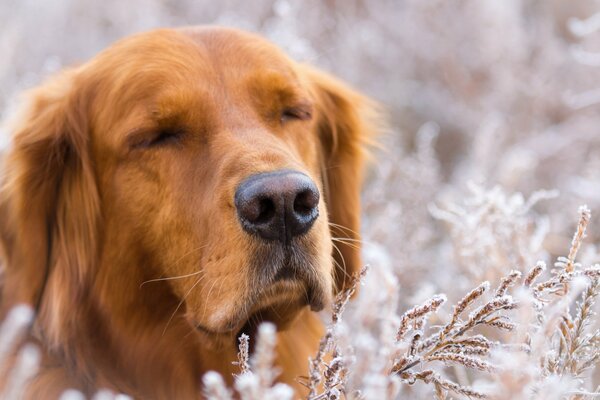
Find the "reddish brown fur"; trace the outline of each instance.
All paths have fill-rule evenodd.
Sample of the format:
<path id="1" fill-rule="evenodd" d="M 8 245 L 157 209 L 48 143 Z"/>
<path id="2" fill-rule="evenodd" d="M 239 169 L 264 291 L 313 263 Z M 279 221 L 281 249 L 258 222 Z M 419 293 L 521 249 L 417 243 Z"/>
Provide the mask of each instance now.
<path id="1" fill-rule="evenodd" d="M 17 302 L 40 306 L 32 334 L 44 349 L 44 365 L 27 392 L 31 398 L 54 398 L 66 388 L 75 387 L 89 394 L 103 386 L 141 398 L 200 398 L 200 376 L 211 368 L 231 379 L 235 354 L 235 334 L 255 311 L 265 309 L 280 328 L 277 360 L 282 370 L 281 380 L 303 391 L 294 378 L 306 374 L 308 356 L 314 353 L 322 329 L 318 317 L 306 306 L 310 289 L 315 303 L 327 303 L 332 295 L 361 264 L 356 243 L 334 242 L 340 251 L 332 249 L 332 236 L 359 239 L 359 195 L 364 144 L 374 130 L 370 102 L 330 76 L 290 60 L 275 47 L 254 35 L 221 28 L 190 28 L 178 30 L 159 30 L 122 40 L 81 67 L 69 70 L 31 92 L 29 104 L 17 120 L 13 147 L 8 155 L 0 206 L 3 265 L 2 316 Z M 271 284 L 258 266 L 271 262 L 272 248 L 245 233 L 237 220 L 232 197 L 238 184 L 253 173 L 293 168 L 310 176 L 321 190 L 320 216 L 310 231 L 298 240 L 298 249 L 307 269 L 300 282 Z M 179 134 L 176 139 L 161 146 L 148 145 L 162 129 Z M 296 116 L 290 120 L 279 120 L 283 109 L 292 109 Z M 197 273 L 186 278 L 147 282 L 159 278 L 172 278 Z"/>

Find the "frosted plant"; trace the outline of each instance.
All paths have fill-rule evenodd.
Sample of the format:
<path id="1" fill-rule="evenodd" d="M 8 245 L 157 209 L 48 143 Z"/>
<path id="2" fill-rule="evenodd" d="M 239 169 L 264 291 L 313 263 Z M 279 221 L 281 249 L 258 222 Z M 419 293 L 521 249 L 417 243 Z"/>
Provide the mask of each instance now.
<path id="1" fill-rule="evenodd" d="M 600 293 L 600 266 L 596 265 L 585 267 L 574 260 L 582 243 L 591 214 L 587 207 L 583 206 L 579 209 L 580 217 L 567 257 L 558 257 L 550 278 L 537 282 L 545 270 L 545 264 L 541 261 L 527 274 L 523 285 L 530 290 L 520 294 L 521 306 L 517 318 L 520 327 L 514 336 L 518 340 L 526 340 L 531 350 L 517 359 L 511 359 L 499 354 L 497 359 L 508 367 L 496 377 L 497 392 L 506 394 L 518 399 L 581 399 L 599 397 L 598 382 L 594 380 L 592 373 L 598 363 L 600 355 L 600 331 L 596 313 L 593 308 L 595 300 Z M 509 366 L 516 363 L 520 366 L 518 371 L 510 370 Z"/>
<path id="2" fill-rule="evenodd" d="M 349 300 L 355 293 L 360 282 L 366 275 L 368 271 L 368 267 L 364 267 L 345 290 L 337 295 L 333 304 L 331 323 L 327 326 L 326 331 L 320 342 L 319 347 L 315 356 L 309 360 L 309 375 L 307 385 L 309 389 L 308 400 L 318 400 L 325 399 L 332 400 L 340 398 L 346 389 L 349 361 L 348 356 L 343 354 L 339 344 L 339 334 L 342 327 L 342 316 Z M 327 355 L 330 355 L 330 360 L 326 361 Z"/>
<path id="3" fill-rule="evenodd" d="M 205 373 L 202 380 L 204 385 L 204 395 L 207 400 L 232 400 L 233 398 L 231 391 L 227 387 L 222 377 L 219 373 L 212 371 Z"/>
<path id="4" fill-rule="evenodd" d="M 516 272 L 512 272 L 504 278 L 492 297 L 482 305 L 472 310 L 464 321 L 460 316 L 489 290 L 489 283 L 485 282 L 469 292 L 454 306 L 449 322 L 425 336 L 423 331 L 424 319 L 432 312 L 436 312 L 446 299 L 440 296 L 434 297 L 423 305 L 406 312 L 401 319 L 404 323 L 400 326 L 397 336 L 398 342 L 404 342 L 407 350 L 394 360 L 391 372 L 399 375 L 404 383 L 413 384 L 419 380 L 434 385 L 439 397 L 448 391 L 474 398 L 487 398 L 485 393 L 454 382 L 444 377 L 438 372 L 430 368 L 416 372 L 412 369 L 417 366 L 426 367 L 438 361 L 448 365 L 459 365 L 471 369 L 492 373 L 497 372 L 497 367 L 487 359 L 494 348 L 506 348 L 501 343 L 493 341 L 482 335 L 473 333 L 474 328 L 484 325 L 500 329 L 513 330 L 513 324 L 502 312 L 516 308 L 516 303 L 511 296 L 505 294 L 508 288 L 521 276 Z M 408 329 L 408 322 L 412 322 L 412 327 Z"/>
<path id="5" fill-rule="evenodd" d="M 27 381 L 35 375 L 39 367 L 40 359 L 40 350 L 34 345 L 28 344 L 20 349 L 15 363 L 8 375 L 8 379 L 5 387 L 0 395 L 0 398 L 7 399 L 17 399 L 23 396 Z"/>
<path id="6" fill-rule="evenodd" d="M 423 205 L 429 203 L 439 189 L 441 179 L 439 166 L 434 147 L 439 134 L 439 126 L 431 121 L 418 128 L 414 151 L 404 150 L 396 137 L 382 137 L 384 149 L 378 156 L 372 172 L 373 177 L 367 185 L 363 204 L 364 212 L 364 224 L 363 247 L 367 262 L 380 268 L 390 269 L 406 285 L 419 281 L 422 275 L 427 275 L 435 256 L 426 250 L 431 248 L 439 237 L 439 230 L 434 229 L 428 210 Z M 402 221 L 402 223 L 391 223 L 391 221 Z"/>
<path id="7" fill-rule="evenodd" d="M 340 354 L 346 362 L 348 371 L 345 392 L 349 398 L 372 399 L 370 398 L 391 399 L 396 397 L 399 391 L 399 377 L 388 374 L 392 358 L 397 350 L 395 335 L 399 322 L 398 309 L 400 290 L 398 281 L 390 270 L 383 268 L 373 268 L 366 277 L 356 300 L 348 308 L 334 332 Z M 355 327 L 362 327 L 358 331 Z"/>
<path id="8" fill-rule="evenodd" d="M 366 279 L 363 295 L 344 318 L 337 308 L 323 343 L 329 343 L 332 362 L 313 363 L 311 399 L 346 398 L 396 398 L 401 388 L 398 384 L 413 385 L 419 382 L 430 384 L 437 399 L 445 399 L 448 395 L 470 398 L 504 398 L 508 392 L 515 398 L 534 399 L 558 398 L 581 399 L 599 394 L 588 388 L 592 381 L 588 373 L 600 359 L 600 330 L 588 332 L 590 326 L 597 323 L 592 308 L 599 289 L 600 267 L 596 265 L 585 268 L 575 261 L 590 218 L 590 212 L 585 206 L 580 208 L 580 219 L 567 256 L 558 258 L 552 278 L 540 281 L 545 269 L 545 263 L 540 261 L 524 274 L 517 270 L 509 271 L 492 291 L 488 282 L 484 282 L 467 293 L 455 304 L 446 323 L 429 327 L 426 322 L 436 313 L 440 314 L 447 297 L 438 294 L 398 316 L 394 307 L 384 307 L 382 303 L 396 304 L 393 291 L 398 289 L 395 283 L 391 292 L 369 289 L 370 279 Z M 317 386 L 333 374 L 325 373 L 332 370 L 337 377 L 342 369 L 345 379 L 337 379 L 334 389 L 317 394 Z M 388 337 L 381 336 L 392 324 L 398 324 L 393 346 Z M 486 374 L 473 387 L 464 382 L 475 372 Z M 581 299 L 573 315 L 568 310 L 579 295 Z M 377 316 L 360 310 L 381 310 Z M 348 330 L 345 321 L 362 330 Z M 473 373 L 467 374 L 457 372 L 458 367 Z M 505 333 L 490 336 L 491 329 Z M 320 350 L 317 360 L 324 360 Z M 577 281 L 578 276 L 588 281 Z M 505 341 L 495 340 L 496 335 Z M 510 295 L 513 290 L 517 297 Z"/>
<path id="9" fill-rule="evenodd" d="M 24 385 L 31 377 L 35 375 L 39 367 L 40 357 L 40 353 L 36 346 L 29 344 L 19 348 L 20 344 L 27 335 L 34 316 L 33 310 L 29 306 L 23 305 L 18 305 L 12 309 L 0 327 L 0 366 L 6 367 L 10 365 L 6 376 L 4 385 L 0 390 L 0 398 L 12 399 L 21 397 L 23 393 Z M 18 351 L 15 362 L 12 359 L 13 355 L 17 349 Z"/>
<path id="10" fill-rule="evenodd" d="M 238 364 L 241 370 L 240 374 L 235 376 L 234 385 L 236 396 L 243 400 L 284 400 L 293 398 L 294 392 L 292 388 L 282 383 L 276 383 L 276 377 L 280 374 L 274 364 L 275 359 L 276 329 L 272 323 L 262 323 L 258 328 L 255 351 L 252 357 L 249 357 L 249 337 L 243 334 L 240 338 Z M 204 392 L 205 397 L 210 400 L 229 400 L 234 398 L 234 394 L 226 385 L 221 375 L 211 370 L 203 376 Z"/>
<path id="11" fill-rule="evenodd" d="M 430 211 L 434 217 L 449 224 L 455 260 L 473 280 L 497 280 L 506 270 L 507 265 L 519 266 L 523 268 L 543 253 L 542 244 L 549 228 L 547 218 L 533 218 L 530 212 L 533 206 L 542 200 L 557 197 L 556 191 L 536 191 L 527 200 L 519 193 L 508 195 L 498 186 L 488 190 L 472 182 L 468 183 L 469 194 L 462 204 L 449 203 L 443 210 L 434 204 L 430 205 Z"/>
<path id="12" fill-rule="evenodd" d="M 250 352 L 249 347 L 249 343 L 250 337 L 246 334 L 242 333 L 238 339 L 239 343 L 238 361 L 236 363 L 240 368 L 241 374 L 250 373 L 249 352 Z"/>
<path id="13" fill-rule="evenodd" d="M 34 317 L 34 312 L 29 306 L 23 305 L 19 305 L 12 309 L 0 327 L 0 365 L 4 365 L 7 361 L 17 344 L 23 337 L 26 333 L 32 322 Z"/>

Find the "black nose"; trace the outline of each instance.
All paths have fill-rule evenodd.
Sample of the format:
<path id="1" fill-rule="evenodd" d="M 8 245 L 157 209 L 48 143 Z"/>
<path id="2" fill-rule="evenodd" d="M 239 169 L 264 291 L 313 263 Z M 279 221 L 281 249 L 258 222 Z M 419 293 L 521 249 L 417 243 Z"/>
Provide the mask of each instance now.
<path id="1" fill-rule="evenodd" d="M 313 181 L 303 173 L 291 170 L 281 170 L 276 172 L 263 173 L 251 176 L 240 184 L 235 193 L 235 204 L 239 218 L 244 229 L 248 232 L 257 235 L 266 240 L 278 240 L 285 244 L 289 243 L 293 237 L 307 233 L 318 216 L 319 192 Z"/>

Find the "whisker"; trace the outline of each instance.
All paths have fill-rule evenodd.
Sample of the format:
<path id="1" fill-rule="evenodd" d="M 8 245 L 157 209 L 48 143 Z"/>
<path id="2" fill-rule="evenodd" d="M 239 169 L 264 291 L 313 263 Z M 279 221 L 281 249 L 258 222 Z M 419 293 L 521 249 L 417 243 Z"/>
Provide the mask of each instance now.
<path id="1" fill-rule="evenodd" d="M 244 301 L 243 304 L 243 311 L 242 316 L 243 314 L 243 320 L 248 320 L 249 316 L 250 309 L 249 311 L 248 304 L 250 302 Z"/>
<path id="2" fill-rule="evenodd" d="M 341 268 L 342 271 L 348 279 L 351 279 L 352 278 L 350 274 L 348 274 L 346 265 L 345 260 L 342 253 L 338 247 L 333 243 L 332 244 L 333 248 L 337 251 L 341 259 L 343 264 L 343 268 Z M 339 263 L 335 262 L 335 264 L 339 267 L 340 267 Z"/>
<path id="3" fill-rule="evenodd" d="M 203 272 L 203 270 L 200 270 L 195 272 L 179 276 L 159 278 L 147 280 L 141 283 L 139 287 L 140 288 L 145 285 L 145 284 L 154 282 L 163 281 L 173 280 L 185 278 L 197 275 Z"/>
<path id="4" fill-rule="evenodd" d="M 332 238 L 334 237 L 330 238 L 334 241 L 341 243 L 345 245 L 354 249 L 360 249 L 360 246 L 356 244 L 352 243 L 349 243 L 344 240 L 342 240 L 339 238 Z"/>
<path id="5" fill-rule="evenodd" d="M 271 311 L 275 314 L 278 319 L 280 320 L 282 319 L 281 317 L 274 307 L 274 306 L 272 303 L 269 307 Z M 291 300 L 289 298 L 288 301 L 288 306 Z"/>
<path id="6" fill-rule="evenodd" d="M 338 269 L 343 271 L 345 270 L 335 259 L 334 257 L 333 259 L 333 263 L 335 268 L 334 272 Z"/>
<path id="7" fill-rule="evenodd" d="M 192 286 L 186 293 L 179 303 L 174 311 L 171 315 L 163 331 L 162 335 L 164 336 L 168 327 L 179 309 L 184 302 L 187 297 L 191 292 L 200 282 L 205 276 L 205 275 L 197 279 L 197 280 Z"/>
<path id="8" fill-rule="evenodd" d="M 340 241 L 355 242 L 360 243 L 364 243 L 364 241 L 360 239 L 349 238 L 343 237 L 334 237 L 332 238 Z"/>
<path id="9" fill-rule="evenodd" d="M 179 276 L 159 278 L 147 280 L 141 283 L 139 287 L 140 288 L 147 283 L 162 281 L 172 280 L 176 279 L 180 279 L 196 275 L 202 272 L 197 270 L 196 272 Z M 178 265 L 184 258 L 198 251 L 207 246 L 208 245 L 203 245 L 189 251 L 183 255 L 173 263 L 174 267 Z"/>
<path id="10" fill-rule="evenodd" d="M 221 279 L 221 284 L 220 282 L 219 288 L 217 292 L 216 298 L 219 298 L 223 287 L 224 282 L 225 284 L 225 279 Z M 207 298 L 211 297 L 210 296 L 210 292 L 209 295 Z"/>
<path id="11" fill-rule="evenodd" d="M 210 288 L 207 296 L 206 297 L 207 300 L 209 299 L 212 292 L 212 291 L 217 283 L 218 282 L 223 280 L 226 276 L 222 276 L 214 280 Z M 205 316 L 207 308 L 208 302 L 206 301 L 204 304 L 202 315 L 201 319 L 203 320 Z"/>
<path id="12" fill-rule="evenodd" d="M 342 225 L 331 222 L 328 222 L 329 225 L 333 227 L 353 234 L 357 236 L 360 236 L 360 234 L 352 229 Z"/>
<path id="13" fill-rule="evenodd" d="M 304 297 L 306 301 L 307 304 L 311 303 L 310 302 L 310 300 L 308 294 L 308 290 L 306 286 L 307 285 L 302 285 L 303 287 Z"/>
<path id="14" fill-rule="evenodd" d="M 204 244 L 204 245 L 199 246 L 183 254 L 180 258 L 175 261 L 174 266 L 175 266 L 182 260 L 186 257 L 195 252 L 204 248 L 208 246 L 208 244 Z"/>
<path id="15" fill-rule="evenodd" d="M 191 335 L 195 333 L 197 333 L 195 329 L 190 329 L 188 333 L 183 336 L 183 339 L 186 339 Z"/>
<path id="16" fill-rule="evenodd" d="M 346 265 L 345 260 L 341 251 L 334 243 L 332 243 L 332 247 L 336 250 L 341 259 L 343 266 L 344 270 L 346 269 Z"/>

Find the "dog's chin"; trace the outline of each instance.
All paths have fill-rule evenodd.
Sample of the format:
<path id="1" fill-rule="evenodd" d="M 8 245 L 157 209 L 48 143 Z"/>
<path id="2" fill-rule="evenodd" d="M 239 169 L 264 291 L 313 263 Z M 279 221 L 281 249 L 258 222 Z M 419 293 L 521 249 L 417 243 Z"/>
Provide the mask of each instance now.
<path id="1" fill-rule="evenodd" d="M 230 317 L 223 322 L 210 327 L 201 323 L 194 325 L 197 331 L 217 347 L 225 343 L 233 341 L 243 333 L 255 338 L 256 330 L 261 323 L 266 322 L 273 323 L 278 330 L 284 330 L 293 324 L 303 309 L 308 307 L 313 311 L 320 311 L 328 304 L 330 295 L 324 289 L 311 286 L 299 280 L 284 277 L 277 280 L 252 298 L 247 300 L 248 307 L 239 307 L 240 312 Z"/>

